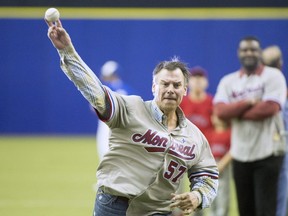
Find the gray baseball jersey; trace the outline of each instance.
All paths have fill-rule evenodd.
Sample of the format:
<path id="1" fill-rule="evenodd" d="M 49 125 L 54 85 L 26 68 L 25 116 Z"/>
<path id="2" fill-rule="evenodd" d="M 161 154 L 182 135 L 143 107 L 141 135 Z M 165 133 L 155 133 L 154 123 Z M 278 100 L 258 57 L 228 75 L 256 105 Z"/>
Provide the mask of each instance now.
<path id="1" fill-rule="evenodd" d="M 209 206 L 216 195 L 218 184 L 218 173 L 215 161 L 211 153 L 209 145 L 206 139 L 199 129 L 184 117 L 183 113 L 179 107 L 177 113 L 179 121 L 179 126 L 170 133 L 165 124 L 165 116 L 158 107 L 154 101 L 143 101 L 139 96 L 124 96 L 116 93 L 103 86 L 95 75 L 81 59 L 72 47 L 59 51 L 62 63 L 61 66 L 66 75 L 70 78 L 90 103 L 101 113 L 100 117 L 111 129 L 111 135 L 109 139 L 109 146 L 110 150 L 104 157 L 98 168 L 97 175 L 97 181 L 98 185 L 104 192 L 119 196 L 123 196 L 130 199 L 127 215 L 149 215 L 155 213 L 164 213 L 170 211 L 169 206 L 171 203 L 171 193 L 175 193 L 183 176 L 188 175 L 191 185 L 191 190 L 200 192 L 202 199 L 202 203 L 200 207 L 205 208 Z"/>
<path id="2" fill-rule="evenodd" d="M 273 155 L 283 154 L 285 151 L 285 137 L 279 136 L 281 131 L 284 130 L 282 117 L 280 111 L 278 114 L 260 121 L 244 120 L 240 120 L 236 118 L 232 120 L 231 151 L 233 158 L 242 162 L 253 161 Z M 286 98 L 286 82 L 282 73 L 277 69 L 265 66 L 260 74 L 253 74 L 249 76 L 239 71 L 234 72 L 223 77 L 218 86 L 216 94 L 214 98 L 214 104 L 221 102 L 227 103 L 239 101 L 245 99 L 256 99 L 264 101 L 273 101 L 278 103 L 283 108 Z"/>

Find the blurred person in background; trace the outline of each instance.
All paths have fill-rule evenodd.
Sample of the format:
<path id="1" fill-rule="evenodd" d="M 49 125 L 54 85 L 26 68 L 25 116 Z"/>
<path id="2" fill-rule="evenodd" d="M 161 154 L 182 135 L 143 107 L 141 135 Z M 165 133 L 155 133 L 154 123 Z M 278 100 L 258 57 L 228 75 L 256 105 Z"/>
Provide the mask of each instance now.
<path id="1" fill-rule="evenodd" d="M 115 61 L 110 60 L 110 61 L 105 62 L 101 68 L 100 73 L 100 78 L 103 84 L 104 85 L 111 89 L 111 90 L 123 95 L 128 95 L 134 93 L 133 89 L 122 80 L 120 76 L 120 71 L 121 69 L 119 63 Z M 98 124 L 96 135 L 96 140 L 97 150 L 99 157 L 100 162 L 102 160 L 104 155 L 108 152 L 109 148 L 109 140 L 110 132 L 111 132 L 109 128 L 103 121 L 99 119 Z M 91 105 L 90 106 L 93 110 L 94 114 L 95 112 Z"/>
<path id="2" fill-rule="evenodd" d="M 224 76 L 219 82 L 214 99 L 214 113 L 221 119 L 225 121 L 231 121 L 231 146 L 230 150 L 232 158 L 233 174 L 235 184 L 240 216 L 275 216 L 277 207 L 277 194 L 278 178 L 285 153 L 285 139 L 279 134 L 284 130 L 284 126 L 281 111 L 284 106 L 286 98 L 286 81 L 284 76 L 278 69 L 265 66 L 262 63 L 262 54 L 260 42 L 255 36 L 248 36 L 240 40 L 238 48 L 238 55 L 241 65 L 241 69 Z"/>
<path id="3" fill-rule="evenodd" d="M 208 131 L 207 136 L 209 139 L 209 144 L 213 155 L 217 163 L 218 168 L 219 172 L 219 180 L 218 193 L 209 210 L 206 215 L 213 216 L 229 216 L 230 202 L 230 190 L 231 170 L 230 163 L 232 159 L 230 152 L 231 132 L 230 126 L 229 122 L 224 121 L 219 118 L 214 114 L 212 114 L 211 119 L 212 125 L 213 123 L 213 128 Z"/>
<path id="4" fill-rule="evenodd" d="M 277 209 L 276 216 L 288 216 L 287 207 L 288 203 L 288 167 L 287 140 L 288 117 L 288 102 L 286 98 L 285 108 L 284 106 L 283 111 L 283 118 L 286 132 L 282 135 L 286 135 L 286 152 L 280 172 L 279 176 L 277 202 Z M 268 47 L 263 50 L 262 55 L 262 59 L 264 64 L 268 66 L 276 68 L 282 71 L 283 65 L 283 61 L 282 52 L 279 46 L 274 45 Z"/>
<path id="5" fill-rule="evenodd" d="M 183 97 L 183 99 L 180 106 L 183 111 L 188 119 L 198 127 L 205 136 L 207 132 L 212 128 L 211 117 L 213 106 L 212 102 L 213 100 L 213 96 L 207 92 L 207 89 L 209 84 L 207 72 L 205 69 L 199 66 L 197 66 L 190 69 L 190 73 L 188 87 L 188 92 L 187 96 Z"/>

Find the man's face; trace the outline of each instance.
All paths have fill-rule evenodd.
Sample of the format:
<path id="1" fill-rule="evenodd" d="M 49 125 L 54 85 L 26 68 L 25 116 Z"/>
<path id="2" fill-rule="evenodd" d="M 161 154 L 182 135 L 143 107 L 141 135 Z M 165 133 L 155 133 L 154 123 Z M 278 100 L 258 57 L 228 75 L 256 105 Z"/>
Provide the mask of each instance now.
<path id="1" fill-rule="evenodd" d="M 181 102 L 184 95 L 186 95 L 187 88 L 184 81 L 184 76 L 182 72 L 179 68 L 176 69 L 172 71 L 168 71 L 167 69 L 162 69 L 159 73 L 155 75 L 153 82 L 152 89 L 153 95 L 154 93 L 154 98 L 161 111 L 165 113 L 172 112 L 174 112 L 178 106 Z"/>
<path id="2" fill-rule="evenodd" d="M 251 40 L 243 40 L 245 41 L 241 41 L 239 45 L 238 54 L 239 59 L 242 65 L 246 70 L 251 71 L 256 69 L 261 59 L 261 50 L 260 45 L 257 41 Z"/>

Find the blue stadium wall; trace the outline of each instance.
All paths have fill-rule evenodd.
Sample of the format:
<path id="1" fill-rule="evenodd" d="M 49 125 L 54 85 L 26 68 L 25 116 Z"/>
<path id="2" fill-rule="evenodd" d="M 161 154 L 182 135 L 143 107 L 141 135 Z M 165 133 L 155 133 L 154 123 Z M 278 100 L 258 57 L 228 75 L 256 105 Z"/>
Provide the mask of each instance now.
<path id="1" fill-rule="evenodd" d="M 276 43 L 283 49 L 284 61 L 288 61 L 288 8 L 201 8 L 170 9 L 110 8 L 60 8 L 63 25 L 68 31 L 79 54 L 95 73 L 99 74 L 100 67 L 106 60 L 117 60 L 121 65 L 121 74 L 124 80 L 135 89 L 135 94 L 141 95 L 145 100 L 152 99 L 151 88 L 151 77 L 153 68 L 159 62 L 177 56 L 192 66 L 200 65 L 208 70 L 210 83 L 208 91 L 214 94 L 218 83 L 222 76 L 239 68 L 239 64 L 237 56 L 237 48 L 239 40 L 246 35 L 255 35 L 262 41 L 262 48 Z M 59 64 L 59 56 L 47 37 L 47 26 L 42 17 L 47 8 L 18 8 L 0 7 L 0 113 L 0 134 L 4 135 L 33 134 L 95 134 L 97 126 L 97 117 L 90 109 L 88 103 L 60 69 Z M 284 64 L 284 71 L 287 79 L 288 64 Z"/>

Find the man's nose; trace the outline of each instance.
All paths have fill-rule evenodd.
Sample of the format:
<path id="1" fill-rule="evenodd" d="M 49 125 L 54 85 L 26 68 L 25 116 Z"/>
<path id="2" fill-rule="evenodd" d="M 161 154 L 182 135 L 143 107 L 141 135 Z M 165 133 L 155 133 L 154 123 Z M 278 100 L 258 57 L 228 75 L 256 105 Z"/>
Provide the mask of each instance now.
<path id="1" fill-rule="evenodd" d="M 253 53 L 254 52 L 250 49 L 249 48 L 246 52 L 246 55 L 252 55 Z"/>
<path id="2" fill-rule="evenodd" d="M 169 93 L 174 93 L 175 88 L 174 87 L 172 84 L 168 86 L 167 91 Z"/>

